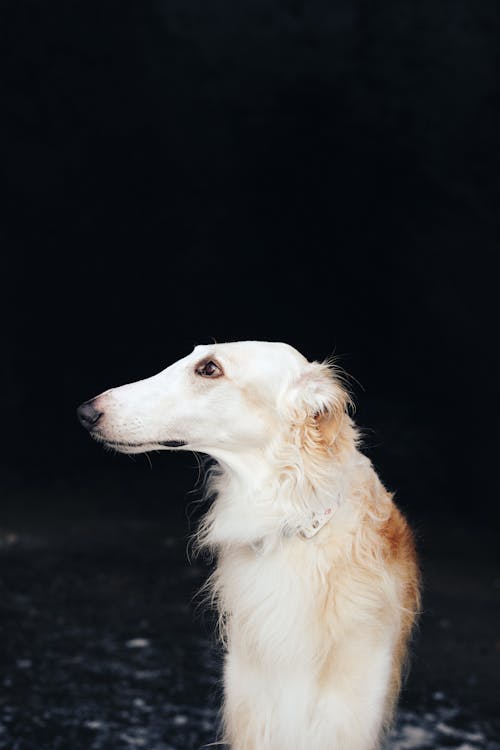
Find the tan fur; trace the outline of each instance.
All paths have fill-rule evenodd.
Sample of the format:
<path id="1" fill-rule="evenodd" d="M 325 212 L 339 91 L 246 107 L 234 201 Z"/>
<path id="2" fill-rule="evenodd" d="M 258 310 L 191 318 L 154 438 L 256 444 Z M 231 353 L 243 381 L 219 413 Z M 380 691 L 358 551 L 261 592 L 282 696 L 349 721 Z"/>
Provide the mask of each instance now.
<path id="1" fill-rule="evenodd" d="M 412 533 L 368 459 L 358 449 L 358 432 L 349 414 L 350 398 L 336 369 L 327 363 L 309 362 L 289 345 L 269 342 L 235 342 L 202 347 L 152 378 L 105 392 L 94 401 L 101 416 L 93 437 L 130 454 L 172 445 L 210 455 L 218 462 L 207 483 L 207 494 L 214 499 L 197 533 L 197 545 L 212 552 L 218 562 L 206 589 L 218 611 L 221 638 L 225 647 L 223 740 L 234 750 L 377 750 L 390 723 L 400 688 L 410 634 L 419 609 L 419 575 Z M 213 379 L 198 376 L 199 362 L 214 360 L 223 374 Z"/>
<path id="2" fill-rule="evenodd" d="M 366 458 L 360 462 L 358 473 L 350 477 L 352 505 L 308 543 L 290 539 L 287 565 L 299 572 L 319 564 L 323 571 L 316 588 L 313 576 L 309 578 L 310 591 L 314 602 L 314 621 L 310 622 L 309 638 L 318 645 L 313 656 L 313 681 L 319 696 L 332 683 L 341 689 L 345 679 L 345 696 L 352 690 L 351 701 L 357 701 L 356 683 L 352 679 L 352 667 L 357 655 L 365 646 L 369 651 L 383 641 L 385 631 L 394 631 L 390 670 L 384 698 L 378 739 L 370 748 L 378 747 L 384 730 L 390 726 L 400 687 L 406 659 L 409 638 L 419 609 L 419 574 L 412 532 Z M 227 579 L 239 565 L 252 565 L 253 549 L 220 550 L 219 566 L 212 584 L 221 610 L 227 613 L 224 619 L 229 650 L 240 640 L 250 664 L 258 665 L 266 672 L 268 661 L 277 659 L 277 649 L 260 643 L 252 610 L 238 616 L 227 600 Z M 332 414 L 325 413 L 307 418 L 304 423 L 293 423 L 292 430 L 298 434 L 302 460 L 306 467 L 334 459 L 341 462 L 351 459 L 357 442 L 357 433 L 348 415 L 343 411 Z M 226 704 L 226 738 L 236 750 L 257 750 L 260 744 L 255 742 L 255 717 L 247 703 L 233 704 L 229 700 Z M 351 747 L 348 735 L 342 741 L 342 729 L 333 748 Z"/>
<path id="3" fill-rule="evenodd" d="M 408 642 L 420 607 L 420 577 L 413 535 L 406 521 L 374 474 L 363 488 L 359 498 L 360 526 L 349 541 L 349 547 L 344 549 L 344 564 L 333 565 L 325 589 L 325 597 L 321 607 L 325 639 L 329 637 L 328 625 L 332 614 L 339 605 L 336 599 L 351 577 L 358 580 L 364 579 L 371 590 L 379 590 L 380 599 L 374 614 L 374 623 L 382 626 L 394 616 L 394 602 L 383 596 L 384 576 L 389 576 L 395 581 L 398 600 L 397 612 L 400 617 L 398 635 L 392 658 L 391 679 L 384 714 L 384 726 L 389 727 L 400 688 L 407 657 Z M 331 648 L 319 675 L 320 684 L 326 681 L 338 666 L 335 648 Z M 339 557 L 338 540 L 333 533 L 330 540 L 332 560 Z M 346 425 L 347 434 L 340 434 L 337 439 L 348 445 L 352 437 Z"/>
<path id="4" fill-rule="evenodd" d="M 316 649 L 311 654 L 311 676 L 318 696 L 333 683 L 355 702 L 359 701 L 352 669 L 360 652 L 376 650 L 390 632 L 394 632 L 389 676 L 385 687 L 381 684 L 383 706 L 379 739 L 369 746 L 375 750 L 385 729 L 389 728 L 400 688 L 410 634 L 419 608 L 419 574 L 412 532 L 367 460 L 362 458 L 355 473 L 348 478 L 353 499 L 315 538 L 305 543 L 297 539 L 288 540 L 287 565 L 299 579 L 305 576 L 309 588 L 316 589 L 307 632 Z M 279 644 L 261 642 L 258 619 L 253 609 L 237 611 L 240 605 L 235 603 L 241 592 L 230 593 L 227 582 L 234 578 L 236 585 L 244 585 L 238 575 L 239 567 L 254 566 L 256 552 L 248 547 L 243 549 L 225 547 L 219 549 L 219 565 L 212 582 L 214 593 L 224 617 L 225 638 L 229 649 L 244 652 L 250 669 L 258 668 L 265 673 L 273 661 L 279 663 Z M 302 461 L 307 473 L 318 463 L 334 460 L 349 463 L 356 451 L 357 433 L 348 414 L 313 416 L 302 424 L 292 424 L 292 430 L 298 434 Z M 268 746 L 265 739 L 256 740 L 255 727 L 256 720 L 249 703 L 235 702 L 229 697 L 233 690 L 228 687 L 226 706 L 226 738 L 236 750 L 254 750 Z M 342 741 L 342 728 L 332 748 L 351 748 L 349 737 Z M 313 576 L 318 567 L 323 571 L 316 581 Z M 359 674 L 360 687 L 364 677 L 362 670 Z"/>

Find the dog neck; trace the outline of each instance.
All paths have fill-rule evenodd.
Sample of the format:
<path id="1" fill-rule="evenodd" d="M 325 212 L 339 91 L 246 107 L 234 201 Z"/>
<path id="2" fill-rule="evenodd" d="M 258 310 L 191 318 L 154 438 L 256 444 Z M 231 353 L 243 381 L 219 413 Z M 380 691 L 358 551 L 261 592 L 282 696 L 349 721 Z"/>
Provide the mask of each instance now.
<path id="1" fill-rule="evenodd" d="M 298 537 L 306 541 L 313 538 L 328 524 L 334 522 L 336 512 L 350 494 L 348 478 L 351 473 L 344 459 L 341 463 L 332 458 L 312 476 L 293 467 L 286 467 L 278 473 L 269 462 L 263 461 L 261 452 L 258 456 L 249 454 L 236 459 L 218 456 L 218 467 L 208 484 L 208 494 L 216 498 L 201 525 L 198 535 L 198 545 L 210 548 L 216 552 L 225 547 L 248 546 L 258 550 L 292 537 Z"/>

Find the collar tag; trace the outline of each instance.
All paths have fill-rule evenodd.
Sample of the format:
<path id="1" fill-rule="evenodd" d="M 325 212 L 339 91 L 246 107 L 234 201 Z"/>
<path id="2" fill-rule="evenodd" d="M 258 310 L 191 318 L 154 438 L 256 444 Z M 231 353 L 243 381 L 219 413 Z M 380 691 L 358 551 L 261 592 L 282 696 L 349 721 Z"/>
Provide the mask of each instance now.
<path id="1" fill-rule="evenodd" d="M 309 515 L 305 523 L 300 525 L 297 531 L 298 535 L 304 539 L 309 539 L 316 535 L 328 522 L 331 518 L 333 514 L 333 507 L 329 507 L 324 510 L 319 512 L 317 511 L 312 511 Z"/>

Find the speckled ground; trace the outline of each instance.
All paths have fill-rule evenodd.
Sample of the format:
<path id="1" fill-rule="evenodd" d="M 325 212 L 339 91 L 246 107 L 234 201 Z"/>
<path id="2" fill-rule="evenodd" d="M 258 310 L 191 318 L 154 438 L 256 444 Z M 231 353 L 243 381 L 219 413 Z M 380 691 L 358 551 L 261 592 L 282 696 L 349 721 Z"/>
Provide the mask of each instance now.
<path id="1" fill-rule="evenodd" d="M 150 750 L 194 750 L 216 739 L 222 655 L 213 638 L 211 616 L 197 606 L 195 594 L 208 572 L 203 562 L 189 563 L 185 551 L 187 528 L 167 531 L 161 521 L 91 517 L 28 525 L 16 522 L 14 512 L 0 534 L 0 660 L 2 689 L 0 693 L 0 750 L 123 750 L 135 747 Z M 388 746 L 393 750 L 456 748 L 460 750 L 500 750 L 500 724 L 495 707 L 500 644 L 498 606 L 500 577 L 485 563 L 465 573 L 457 561 L 445 559 L 428 559 L 424 617 L 416 644 L 411 674 L 402 698 L 397 724 Z"/>

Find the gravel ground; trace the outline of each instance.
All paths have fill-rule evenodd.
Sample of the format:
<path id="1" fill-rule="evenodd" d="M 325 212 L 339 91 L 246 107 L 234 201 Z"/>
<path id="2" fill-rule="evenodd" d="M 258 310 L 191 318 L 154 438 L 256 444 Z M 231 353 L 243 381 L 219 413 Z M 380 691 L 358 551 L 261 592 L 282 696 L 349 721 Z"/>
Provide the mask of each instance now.
<path id="1" fill-rule="evenodd" d="M 185 548 L 188 527 L 173 529 L 165 519 L 129 517 L 121 520 L 88 512 L 78 517 L 64 514 L 43 523 L 35 513 L 18 519 L 13 503 L 0 532 L 0 656 L 2 689 L 0 695 L 0 748 L 7 750 L 123 750 L 130 747 L 151 750 L 194 750 L 216 739 L 222 655 L 213 638 L 211 616 L 198 607 L 195 594 L 208 573 L 203 562 L 188 563 Z M 395 729 L 387 745 L 394 750 L 457 748 L 461 750 L 500 750 L 500 722 L 498 712 L 500 649 L 500 572 L 483 551 L 488 548 L 485 535 L 475 538 L 468 529 L 469 559 L 461 559 L 465 531 L 450 533 L 444 550 L 437 524 L 419 529 L 425 578 L 424 613 L 414 647 L 413 666 L 403 695 Z M 477 553 L 469 553 L 477 539 Z"/>

